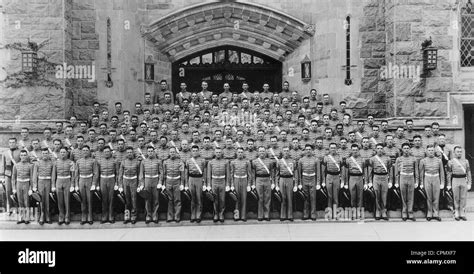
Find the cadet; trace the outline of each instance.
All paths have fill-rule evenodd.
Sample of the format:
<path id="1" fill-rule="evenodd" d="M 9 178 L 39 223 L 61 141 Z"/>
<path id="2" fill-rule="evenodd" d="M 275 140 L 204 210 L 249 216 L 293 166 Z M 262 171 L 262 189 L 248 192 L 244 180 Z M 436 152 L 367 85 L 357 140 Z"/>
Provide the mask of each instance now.
<path id="1" fill-rule="evenodd" d="M 427 201 L 427 213 L 426 218 L 429 222 L 432 218 L 433 219 L 440 221 L 442 220 L 439 216 L 439 204 L 440 188 L 440 184 L 445 182 L 444 173 L 444 168 L 441 159 L 435 157 L 434 145 L 427 145 L 427 157 L 420 160 L 419 164 L 420 176 L 420 187 L 423 188 L 424 187 L 426 191 Z"/>
<path id="2" fill-rule="evenodd" d="M 192 155 L 186 162 L 186 178 L 188 178 L 188 182 L 187 184 L 190 190 L 191 194 L 191 222 L 201 223 L 202 205 L 202 191 L 206 191 L 206 183 L 204 174 L 206 174 L 206 160 L 200 156 L 199 150 L 199 146 L 193 145 L 191 149 Z"/>
<path id="3" fill-rule="evenodd" d="M 12 176 L 12 193 L 17 195 L 18 199 L 18 207 L 19 211 L 17 224 L 24 223 L 29 225 L 29 196 L 32 192 L 33 170 L 33 165 L 29 163 L 28 154 L 27 150 L 20 150 L 20 162 L 16 163 L 13 167 Z"/>
<path id="4" fill-rule="evenodd" d="M 225 147 L 223 150 L 223 158 L 228 161 L 234 160 L 236 157 L 236 152 L 232 138 L 228 137 L 225 141 Z"/>
<path id="5" fill-rule="evenodd" d="M 119 187 L 125 191 L 126 201 L 125 209 L 124 224 L 125 224 L 131 221 L 132 225 L 136 223 L 137 213 L 137 186 L 138 182 L 137 178 L 139 173 L 139 162 L 135 156 L 133 147 L 129 146 L 126 150 L 127 152 L 127 156 L 120 165 L 119 174 Z"/>
<path id="6" fill-rule="evenodd" d="M 251 190 L 250 184 L 252 184 L 251 171 L 251 164 L 249 160 L 244 158 L 244 149 L 240 146 L 237 150 L 237 159 L 231 161 L 230 164 L 231 188 L 235 188 L 236 193 L 237 197 L 236 209 L 234 213 L 234 221 L 241 220 L 246 222 L 246 208 L 247 192 Z"/>
<path id="7" fill-rule="evenodd" d="M 52 184 L 53 182 L 52 193 L 57 191 L 59 215 L 59 219 L 58 224 L 60 225 L 64 223 L 67 225 L 70 223 L 70 192 L 74 191 L 72 184 L 71 178 L 74 173 L 74 163 L 69 159 L 67 159 L 67 149 L 63 147 L 60 151 L 59 159 L 54 162 L 52 176 Z"/>
<path id="8" fill-rule="evenodd" d="M 247 160 L 252 161 L 257 158 L 257 150 L 254 145 L 254 140 L 250 138 L 247 141 L 247 146 L 245 152 L 245 157 Z"/>
<path id="9" fill-rule="evenodd" d="M 317 216 L 316 205 L 316 192 L 320 187 L 320 180 L 319 176 L 320 172 L 320 162 L 318 158 L 313 157 L 312 146 L 308 144 L 305 147 L 305 153 L 303 157 L 298 161 L 298 173 L 299 183 L 298 188 L 303 190 L 309 197 L 309 202 L 308 200 L 304 200 L 303 220 L 311 219 L 315 221 Z"/>
<path id="10" fill-rule="evenodd" d="M 41 204 L 41 208 L 39 222 L 40 225 L 43 225 L 45 221 L 49 224 L 51 224 L 51 218 L 49 210 L 49 194 L 51 191 L 51 182 L 53 167 L 53 163 L 51 160 L 49 152 L 47 148 L 43 148 L 41 151 L 41 156 L 39 160 L 35 163 L 34 168 L 34 177 L 33 181 L 34 185 L 33 190 L 34 191 L 38 190 L 42 200 Z"/>
<path id="11" fill-rule="evenodd" d="M 12 204 L 13 202 L 10 197 L 12 193 L 12 174 L 13 166 L 20 161 L 20 151 L 17 147 L 17 138 L 9 138 L 9 148 L 6 153 L 3 154 L 0 164 L 0 179 L 4 182 L 6 191 L 6 195 L 7 199 L 6 200 L 7 210 L 11 215 L 12 209 Z"/>
<path id="12" fill-rule="evenodd" d="M 92 207 L 92 195 L 91 191 L 97 190 L 96 189 L 98 178 L 98 172 L 97 161 L 92 158 L 90 153 L 90 149 L 87 145 L 82 147 L 84 157 L 79 159 L 76 164 L 75 173 L 75 181 L 74 185 L 76 189 L 80 192 L 82 198 L 81 201 L 81 225 L 84 225 L 86 223 L 93 224 Z"/>
<path id="13" fill-rule="evenodd" d="M 384 155 L 384 147 L 382 143 L 378 143 L 375 147 L 376 151 L 376 155 L 372 157 L 368 161 L 368 176 L 369 188 L 373 185 L 375 192 L 376 206 L 375 219 L 378 220 L 383 219 L 388 221 L 388 217 L 386 213 L 386 206 L 388 189 L 392 187 L 392 177 L 390 171 L 392 164 L 390 158 Z"/>
<path id="14" fill-rule="evenodd" d="M 277 162 L 276 171 L 276 181 L 278 184 L 278 188 L 281 190 L 282 198 L 280 216 L 280 221 L 284 221 L 286 220 L 293 221 L 293 192 L 297 192 L 296 184 L 298 176 L 296 160 L 290 157 L 290 151 L 289 146 L 284 146 L 282 152 L 282 158 Z"/>
<path id="15" fill-rule="evenodd" d="M 214 201 L 214 214 L 213 221 L 215 222 L 219 221 L 224 223 L 225 197 L 225 192 L 230 190 L 229 181 L 230 181 L 229 170 L 229 165 L 228 161 L 222 159 L 222 149 L 218 147 L 215 150 L 215 158 L 208 162 L 208 182 L 210 183 L 212 190 L 216 195 L 216 199 Z"/>
<path id="16" fill-rule="evenodd" d="M 147 157 L 142 160 L 140 164 L 139 179 L 140 185 L 139 187 L 140 191 L 148 191 L 150 194 L 149 198 L 145 200 L 145 213 L 146 211 L 145 223 L 147 224 L 151 222 L 158 223 L 159 195 L 158 189 L 162 187 L 161 183 L 163 180 L 160 176 L 162 175 L 161 168 L 161 161 L 156 157 L 153 146 L 147 146 Z"/>
<path id="17" fill-rule="evenodd" d="M 359 208 L 363 207 L 363 188 L 367 189 L 366 170 L 366 163 L 363 158 L 360 157 L 359 152 L 359 145 L 355 144 L 352 144 L 351 147 L 352 152 L 350 158 L 346 159 L 347 173 L 345 185 L 348 185 L 350 192 L 351 202 L 351 206 L 354 207 Z M 354 219 L 354 217 L 351 218 Z"/>
<path id="18" fill-rule="evenodd" d="M 164 160 L 163 165 L 163 178 L 164 182 L 163 184 L 166 188 L 166 190 L 170 197 L 168 203 L 167 222 L 175 221 L 176 223 L 180 223 L 181 213 L 181 195 L 180 191 L 184 190 L 184 179 L 185 181 L 184 172 L 184 162 L 179 159 L 178 153 L 176 147 L 169 147 L 169 159 Z"/>
<path id="19" fill-rule="evenodd" d="M 338 208 L 338 196 L 340 187 L 343 187 L 343 183 L 341 183 L 341 173 L 343 161 L 341 157 L 337 152 L 337 147 L 336 143 L 330 143 L 329 148 L 330 153 L 326 156 L 324 156 L 322 163 L 322 170 L 321 174 L 322 178 L 322 187 L 327 186 L 328 194 L 328 207 L 332 209 L 334 204 Z M 333 212 L 334 216 L 336 215 L 335 212 Z"/>
<path id="20" fill-rule="evenodd" d="M 455 217 L 456 221 L 462 220 L 466 221 L 467 219 L 465 215 L 466 202 L 467 198 L 467 191 L 471 189 L 472 182 L 471 176 L 471 172 L 469 163 L 466 159 L 462 159 L 462 148 L 459 146 L 454 146 L 454 157 L 448 163 L 448 184 L 447 188 L 449 189 L 452 183 L 454 199 Z"/>
<path id="21" fill-rule="evenodd" d="M 258 195 L 258 212 L 257 217 L 259 221 L 265 220 L 270 221 L 270 215 L 269 217 L 270 209 L 271 195 L 271 191 L 274 187 L 274 174 L 275 170 L 274 167 L 275 163 L 272 159 L 268 158 L 266 152 L 265 147 L 261 146 L 258 149 L 258 157 L 252 161 L 252 165 L 253 171 L 255 175 L 255 183 Z"/>
<path id="22" fill-rule="evenodd" d="M 419 173 L 418 164 L 415 157 L 410 155 L 410 147 L 409 143 L 403 143 L 402 146 L 403 155 L 396 159 L 395 168 L 395 185 L 396 187 L 400 186 L 402 202 L 402 220 L 406 222 L 407 218 L 415 221 L 413 214 L 413 205 L 415 184 L 418 185 L 419 177 Z"/>
<path id="23" fill-rule="evenodd" d="M 120 159 L 112 157 L 111 151 L 110 147 L 104 147 L 104 157 L 97 161 L 100 175 L 100 182 L 98 186 L 100 185 L 100 189 L 102 196 L 102 214 L 101 223 L 105 223 L 107 221 L 111 223 L 115 223 L 113 211 L 114 191 L 119 190 L 117 182 L 117 177 L 119 173 L 119 166 L 122 160 L 124 159 L 120 158 Z M 123 192 L 123 188 L 122 188 L 120 192 Z M 121 145 L 119 141 L 119 148 Z"/>

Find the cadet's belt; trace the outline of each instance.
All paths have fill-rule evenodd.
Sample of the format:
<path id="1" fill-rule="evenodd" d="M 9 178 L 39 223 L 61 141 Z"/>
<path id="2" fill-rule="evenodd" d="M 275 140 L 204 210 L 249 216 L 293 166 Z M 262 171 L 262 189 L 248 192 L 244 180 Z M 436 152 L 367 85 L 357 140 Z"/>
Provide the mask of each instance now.
<path id="1" fill-rule="evenodd" d="M 115 174 L 111 174 L 113 175 L 100 175 L 101 178 L 114 178 L 115 176 Z"/>
<path id="2" fill-rule="evenodd" d="M 153 175 L 146 175 L 145 173 L 145 178 L 158 178 L 159 176 L 159 174 Z"/>
<path id="3" fill-rule="evenodd" d="M 239 178 L 240 179 L 247 178 L 247 175 L 238 176 L 240 175 L 234 175 L 234 178 Z"/>
<path id="4" fill-rule="evenodd" d="M 224 179 L 226 176 L 225 175 L 219 176 L 212 175 L 212 177 L 211 175 L 212 179 Z"/>
<path id="5" fill-rule="evenodd" d="M 38 176 L 38 179 L 41 180 L 50 180 L 51 178 L 51 176 Z"/>
<path id="6" fill-rule="evenodd" d="M 175 179 L 179 179 L 182 177 L 178 176 L 174 177 L 170 176 L 166 176 L 166 178 L 171 180 Z"/>
<path id="7" fill-rule="evenodd" d="M 452 178 L 465 178 L 466 176 L 466 174 L 463 175 L 459 174 L 452 174 Z"/>
<path id="8" fill-rule="evenodd" d="M 360 173 L 349 173 L 349 176 L 361 176 L 364 174 Z"/>
<path id="9" fill-rule="evenodd" d="M 89 178 L 93 177 L 93 174 L 90 174 L 86 175 L 79 175 L 80 178 Z"/>
<path id="10" fill-rule="evenodd" d="M 307 173 L 303 172 L 302 175 L 304 176 L 311 177 L 316 175 L 316 173 Z"/>
<path id="11" fill-rule="evenodd" d="M 280 178 L 291 178 L 294 176 L 292 175 L 280 175 Z"/>
<path id="12" fill-rule="evenodd" d="M 256 174 L 256 177 L 270 177 L 270 175 L 268 174 Z"/>
<path id="13" fill-rule="evenodd" d="M 340 175 L 340 172 L 333 172 L 327 171 L 327 174 L 332 175 Z"/>
<path id="14" fill-rule="evenodd" d="M 69 179 L 72 177 L 69 175 L 67 176 L 57 176 L 57 179 Z"/>
<path id="15" fill-rule="evenodd" d="M 17 179 L 18 182 L 28 182 L 31 180 L 29 179 Z"/>
<path id="16" fill-rule="evenodd" d="M 385 176 L 383 175 L 388 175 L 388 173 L 387 172 L 381 173 L 374 172 L 374 175 Z"/>
<path id="17" fill-rule="evenodd" d="M 129 177 L 130 176 L 123 175 L 123 178 L 126 179 L 137 179 L 137 176 L 133 176 Z"/>
<path id="18" fill-rule="evenodd" d="M 413 172 L 411 173 L 400 172 L 401 175 L 409 176 L 413 176 L 415 174 Z"/>
<path id="19" fill-rule="evenodd" d="M 432 177 L 438 177 L 439 175 L 439 173 L 433 174 L 425 173 L 425 176 Z"/>
<path id="20" fill-rule="evenodd" d="M 189 174 L 189 177 L 196 178 L 201 178 L 204 176 L 201 174 Z"/>

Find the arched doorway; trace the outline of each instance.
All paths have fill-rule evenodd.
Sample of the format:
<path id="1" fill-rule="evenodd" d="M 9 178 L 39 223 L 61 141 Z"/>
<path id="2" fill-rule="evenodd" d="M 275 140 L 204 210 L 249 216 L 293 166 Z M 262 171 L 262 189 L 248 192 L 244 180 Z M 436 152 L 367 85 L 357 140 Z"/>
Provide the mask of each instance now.
<path id="1" fill-rule="evenodd" d="M 179 87 L 181 82 L 186 82 L 189 92 L 199 92 L 201 89 L 201 82 L 206 81 L 209 85 L 208 89 L 216 93 L 222 93 L 223 83 L 229 83 L 233 92 L 240 92 L 243 82 L 248 82 L 250 91 L 261 90 L 264 83 L 268 83 L 273 91 L 279 91 L 282 80 L 282 63 L 279 61 L 255 51 L 233 46 L 220 46 L 190 55 L 177 61 L 172 64 L 172 85 L 174 94 L 179 92 Z"/>

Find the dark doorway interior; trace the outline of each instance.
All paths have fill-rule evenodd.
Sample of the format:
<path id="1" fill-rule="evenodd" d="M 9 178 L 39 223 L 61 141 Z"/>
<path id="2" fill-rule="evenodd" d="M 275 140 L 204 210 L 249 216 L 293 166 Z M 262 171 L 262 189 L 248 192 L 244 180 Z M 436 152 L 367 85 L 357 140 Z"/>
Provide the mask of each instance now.
<path id="1" fill-rule="evenodd" d="M 466 159 L 468 159 L 471 169 L 471 174 L 473 169 L 472 168 L 474 164 L 474 142 L 471 140 L 474 140 L 474 105 L 465 105 L 463 106 L 464 112 L 464 121 L 465 143 L 465 147 Z M 470 190 L 473 191 L 473 189 Z"/>
<path id="2" fill-rule="evenodd" d="M 207 81 L 209 86 L 208 90 L 212 91 L 218 94 L 222 92 L 224 83 L 229 83 L 231 87 L 231 92 L 241 92 L 242 83 L 246 81 L 249 85 L 249 91 L 261 91 L 264 83 L 269 83 L 271 92 L 280 92 L 282 80 L 282 65 L 280 61 L 250 50 L 231 46 L 226 46 L 209 49 L 189 56 L 173 63 L 172 68 L 172 89 L 175 94 L 179 92 L 180 82 L 186 82 L 188 92 L 199 92 L 201 89 L 201 81 Z"/>

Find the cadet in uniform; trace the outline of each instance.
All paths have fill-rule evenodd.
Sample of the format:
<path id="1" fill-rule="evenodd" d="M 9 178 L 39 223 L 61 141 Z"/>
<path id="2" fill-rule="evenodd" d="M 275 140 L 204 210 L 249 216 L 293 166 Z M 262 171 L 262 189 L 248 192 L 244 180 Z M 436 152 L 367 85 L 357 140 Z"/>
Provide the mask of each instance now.
<path id="1" fill-rule="evenodd" d="M 91 191 L 93 191 L 96 189 L 98 177 L 98 172 L 97 161 L 91 157 L 90 149 L 87 145 L 82 147 L 84 157 L 79 159 L 76 164 L 75 173 L 75 181 L 74 185 L 76 189 L 78 189 L 82 197 L 81 202 L 81 225 L 84 225 L 86 223 L 93 224 L 92 207 L 92 195 Z"/>
<path id="2" fill-rule="evenodd" d="M 207 176 L 203 176 L 206 174 L 206 160 L 200 156 L 199 146 L 193 145 L 191 149 L 192 156 L 186 162 L 186 178 L 188 178 L 187 184 L 190 190 L 191 194 L 191 222 L 201 223 L 202 205 L 202 191 L 206 191 L 206 186 L 207 184 L 205 180 Z"/>
<path id="3" fill-rule="evenodd" d="M 234 221 L 241 220 L 246 222 L 246 208 L 247 192 L 251 190 L 250 186 L 252 181 L 251 174 L 251 164 L 249 160 L 244 158 L 244 149 L 240 146 L 237 150 L 237 159 L 231 161 L 230 164 L 231 188 L 235 188 L 237 196 L 236 210 L 234 214 Z"/>
<path id="4" fill-rule="evenodd" d="M 338 196 L 340 187 L 343 187 L 343 183 L 341 186 L 341 179 L 343 160 L 340 155 L 337 154 L 337 147 L 336 143 L 330 143 L 329 148 L 330 153 L 326 156 L 324 156 L 321 167 L 323 168 L 321 173 L 322 179 L 322 183 L 323 187 L 327 185 L 328 195 L 328 207 L 332 209 L 334 204 L 338 208 Z M 333 212 L 334 216 L 336 215 L 336 212 Z"/>
<path id="5" fill-rule="evenodd" d="M 444 168 L 441 159 L 435 157 L 434 145 L 427 145 L 427 157 L 420 160 L 419 164 L 420 174 L 420 187 L 425 188 L 427 199 L 427 213 L 426 217 L 429 222 L 432 218 L 441 222 L 441 218 L 439 216 L 439 204 L 440 188 L 440 184 L 445 182 L 444 173 Z"/>
<path id="6" fill-rule="evenodd" d="M 185 181 L 184 172 L 184 162 L 179 159 L 178 153 L 176 147 L 170 147 L 169 150 L 169 159 L 164 160 L 163 165 L 163 176 L 164 184 L 168 193 L 170 197 L 168 203 L 167 222 L 176 221 L 174 222 L 179 223 L 181 218 L 181 195 L 180 191 L 184 189 L 184 179 Z"/>
<path id="7" fill-rule="evenodd" d="M 57 192 L 59 213 L 59 225 L 65 223 L 67 226 L 70 222 L 70 192 L 74 191 L 71 178 L 74 173 L 74 163 L 69 159 L 67 159 L 67 149 L 63 147 L 60 151 L 59 159 L 54 162 L 52 176 L 52 181 L 53 185 L 52 192 Z"/>
<path id="8" fill-rule="evenodd" d="M 12 177 L 12 193 L 17 195 L 18 201 L 18 207 L 19 211 L 17 224 L 24 223 L 29 225 L 29 195 L 32 191 L 33 171 L 33 165 L 29 163 L 28 154 L 26 150 L 20 150 L 20 161 L 13 166 Z"/>
<path id="9" fill-rule="evenodd" d="M 127 156 L 120 165 L 119 174 L 119 187 L 125 191 L 126 201 L 124 223 L 125 224 L 131 221 L 132 225 L 136 223 L 137 213 L 137 189 L 139 169 L 139 162 L 135 156 L 133 147 L 128 146 L 126 150 L 127 152 Z"/>
<path id="10" fill-rule="evenodd" d="M 448 183 L 447 187 L 448 189 L 452 186 L 453 190 L 454 200 L 455 217 L 456 221 L 462 220 L 467 221 L 465 210 L 466 206 L 467 195 L 467 191 L 471 189 L 472 182 L 471 176 L 471 172 L 470 168 L 469 163 L 466 159 L 462 159 L 462 148 L 459 146 L 454 146 L 454 156 L 448 163 Z"/>
<path id="11" fill-rule="evenodd" d="M 151 222 L 158 223 L 159 195 L 158 189 L 162 190 L 161 189 L 161 182 L 164 180 L 159 176 L 162 176 L 161 167 L 161 161 L 156 157 L 153 146 L 147 146 L 147 157 L 142 160 L 140 164 L 139 179 L 141 192 L 144 188 L 144 190 L 149 192 L 150 194 L 149 198 L 145 200 L 145 223 L 147 224 Z"/>
<path id="12" fill-rule="evenodd" d="M 384 147 L 382 143 L 378 143 L 375 147 L 376 151 L 376 155 L 372 157 L 368 160 L 368 177 L 369 187 L 373 186 L 375 192 L 376 206 L 375 219 L 378 220 L 383 219 L 388 221 L 388 217 L 386 213 L 387 197 L 388 189 L 392 187 L 392 177 L 390 172 L 392 165 L 391 159 L 384 155 Z"/>
<path id="13" fill-rule="evenodd" d="M 230 190 L 229 162 L 222 159 L 222 149 L 216 146 L 215 151 L 215 158 L 208 162 L 208 181 L 210 183 L 212 190 L 216 195 L 216 199 L 214 201 L 214 214 L 213 221 L 215 222 L 219 221 L 224 222 L 225 196 L 225 192 Z"/>
<path id="14" fill-rule="evenodd" d="M 252 165 L 253 171 L 255 175 L 255 183 L 259 199 L 258 200 L 258 220 L 261 221 L 264 219 L 270 222 L 270 215 L 269 217 L 270 209 L 271 195 L 271 191 L 272 185 L 274 188 L 274 175 L 275 169 L 274 167 L 275 163 L 272 159 L 268 158 L 266 152 L 265 147 L 261 146 L 258 149 L 258 158 L 252 161 Z"/>
<path id="15" fill-rule="evenodd" d="M 115 222 L 113 208 L 114 195 L 114 191 L 119 189 L 117 182 L 117 177 L 119 173 L 119 166 L 123 159 L 121 158 L 119 159 L 112 156 L 110 147 L 104 147 L 104 157 L 97 161 L 100 177 L 100 181 L 99 185 L 102 196 L 102 210 L 101 223 L 109 222 L 114 223 Z M 120 192 L 123 192 L 123 188 L 122 188 Z M 120 141 L 119 146 L 120 148 Z"/>
<path id="16" fill-rule="evenodd" d="M 400 186 L 402 202 L 402 220 L 406 222 L 407 218 L 415 221 L 413 214 L 413 205 L 415 184 L 418 185 L 419 177 L 419 173 L 418 164 L 415 157 L 410 155 L 410 147 L 409 143 L 403 143 L 402 146 L 403 155 L 397 158 L 395 165 L 395 184 Z"/>
<path id="17" fill-rule="evenodd" d="M 0 179 L 5 183 L 6 197 L 7 197 L 6 202 L 7 211 L 11 214 L 13 201 L 11 200 L 10 196 L 12 193 L 12 174 L 13 166 L 20 161 L 20 151 L 17 147 L 17 138 L 9 138 L 9 149 L 3 155 L 0 164 Z"/>
<path id="18" fill-rule="evenodd" d="M 359 145 L 355 144 L 351 144 L 351 150 L 352 152 L 350 157 L 346 161 L 347 172 L 346 181 L 345 185 L 349 186 L 351 201 L 351 206 L 354 207 L 359 208 L 363 207 L 363 189 L 367 188 L 366 163 L 364 159 L 359 155 Z"/>
<path id="19" fill-rule="evenodd" d="M 304 203 L 303 220 L 311 219 L 315 221 L 317 216 L 316 207 L 316 192 L 320 187 L 320 162 L 318 158 L 313 157 L 312 150 L 312 146 L 308 144 L 305 147 L 305 153 L 303 157 L 299 160 L 298 165 L 298 173 L 299 183 L 298 188 L 302 189 L 306 193 L 310 200 L 305 200 Z"/>
<path id="20" fill-rule="evenodd" d="M 41 158 L 35 163 L 34 168 L 34 177 L 33 181 L 34 185 L 33 191 L 38 190 L 42 200 L 41 205 L 41 209 L 40 213 L 39 224 L 42 225 L 46 222 L 49 224 L 53 223 L 51 221 L 49 209 L 49 194 L 51 191 L 51 183 L 53 167 L 53 162 L 52 162 L 47 148 L 43 148 L 41 152 Z"/>
<path id="21" fill-rule="evenodd" d="M 276 181 L 281 191 L 282 198 L 280 214 L 280 221 L 284 221 L 286 220 L 293 221 L 293 193 L 297 190 L 296 186 L 296 182 L 298 182 L 297 164 L 296 160 L 290 157 L 290 151 L 289 146 L 284 146 L 282 152 L 282 158 L 277 162 L 276 171 Z"/>

